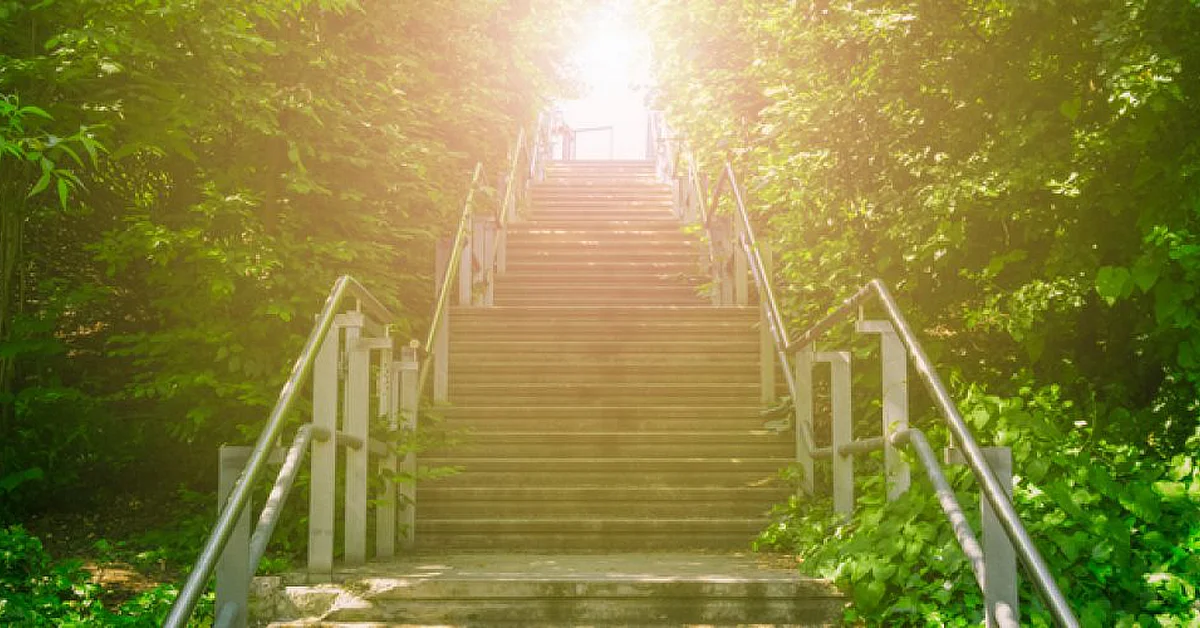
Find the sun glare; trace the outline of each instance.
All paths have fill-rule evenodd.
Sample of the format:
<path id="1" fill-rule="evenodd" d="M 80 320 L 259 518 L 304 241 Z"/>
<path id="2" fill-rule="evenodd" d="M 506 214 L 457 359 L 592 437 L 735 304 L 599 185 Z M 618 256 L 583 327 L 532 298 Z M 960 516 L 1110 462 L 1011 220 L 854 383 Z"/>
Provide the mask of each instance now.
<path id="1" fill-rule="evenodd" d="M 644 156 L 645 108 L 646 89 L 649 83 L 649 39 L 637 25 L 632 10 L 626 2 L 613 1 L 594 8 L 585 23 L 586 31 L 571 61 L 583 89 L 582 99 L 559 103 L 571 127 L 592 130 L 578 137 L 578 157 L 582 159 L 595 158 L 639 158 Z"/>

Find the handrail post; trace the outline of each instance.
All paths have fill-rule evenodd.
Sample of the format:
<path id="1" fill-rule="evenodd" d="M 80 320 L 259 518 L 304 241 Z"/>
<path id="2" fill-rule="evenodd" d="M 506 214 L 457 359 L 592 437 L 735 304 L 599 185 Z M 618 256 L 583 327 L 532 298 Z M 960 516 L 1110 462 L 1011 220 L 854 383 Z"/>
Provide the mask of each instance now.
<path id="1" fill-rule="evenodd" d="M 433 369 L 432 399 L 436 403 L 441 403 L 446 401 L 448 397 L 449 325 L 450 311 L 445 311 L 437 323 L 437 328 L 434 332 L 434 345 L 426 349 L 432 351 Z M 437 273 L 435 285 L 439 286 L 443 284 L 451 256 L 451 243 L 448 239 L 438 242 L 436 267 Z"/>
<path id="2" fill-rule="evenodd" d="M 368 438 L 370 381 L 370 349 L 362 341 L 362 332 L 365 320 L 361 313 L 350 312 L 339 316 L 345 320 L 345 332 L 347 372 L 344 390 L 344 432 L 348 435 L 362 440 L 364 446 L 357 449 L 347 449 L 346 456 L 344 526 L 344 559 L 347 564 L 363 564 L 366 559 L 366 544 L 369 456 Z"/>
<path id="3" fill-rule="evenodd" d="M 814 494 L 814 471 L 813 454 L 804 436 L 807 430 L 813 423 L 813 403 L 812 364 L 814 360 L 814 353 L 812 345 L 808 345 L 796 352 L 794 362 L 795 398 L 794 402 L 796 451 L 797 462 L 802 472 L 801 487 L 803 494 L 810 495 Z"/>
<path id="4" fill-rule="evenodd" d="M 775 340 L 773 336 L 769 310 L 769 305 L 765 296 L 760 294 L 759 298 L 760 322 L 759 320 L 760 354 L 759 358 L 760 366 L 760 382 L 761 386 L 760 399 L 764 406 L 770 406 L 775 400 L 776 386 L 775 375 L 776 361 Z M 764 244 L 760 248 L 762 254 L 765 274 L 770 278 L 773 273 L 773 256 L 770 247 Z"/>
<path id="5" fill-rule="evenodd" d="M 237 521 L 217 564 L 215 588 L 216 601 L 214 611 L 217 617 L 225 616 L 230 619 L 229 627 L 244 628 L 248 622 L 248 596 L 251 578 L 249 566 L 250 518 L 252 503 L 248 501 Z M 250 456 L 253 447 L 221 445 L 219 451 L 218 486 L 218 513 L 232 491 Z"/>
<path id="6" fill-rule="evenodd" d="M 1018 625 L 1020 617 L 1016 552 L 1003 527 L 986 497 L 980 494 L 982 538 L 985 562 L 985 602 L 987 627 L 994 628 L 1001 626 Z M 1006 447 L 989 447 L 983 449 L 985 458 L 1010 498 L 1013 490 L 1012 481 L 1013 469 L 1011 448 Z"/>
<path id="7" fill-rule="evenodd" d="M 381 483 L 379 495 L 375 503 L 376 531 L 375 556 L 379 558 L 392 558 L 395 554 L 397 499 L 395 480 L 397 465 L 397 458 L 389 442 L 389 450 L 379 463 Z M 398 386 L 397 382 L 398 370 L 397 363 L 393 361 L 393 352 L 389 340 L 388 346 L 381 349 L 377 376 L 377 385 L 378 413 L 387 423 L 389 435 L 394 435 L 398 427 Z"/>
<path id="8" fill-rule="evenodd" d="M 911 475 L 909 467 L 896 447 L 891 444 L 891 434 L 908 429 L 907 352 L 892 323 L 886 320 L 858 320 L 855 330 L 861 333 L 875 333 L 880 335 L 882 372 L 882 433 L 886 443 L 884 454 L 888 490 L 887 497 L 890 502 L 906 492 L 911 484 Z"/>
<path id="9" fill-rule="evenodd" d="M 417 430 L 419 406 L 419 360 L 417 351 L 419 343 L 412 341 L 409 346 L 402 349 L 402 359 L 399 365 L 399 406 L 401 422 L 401 428 L 407 436 L 411 437 Z M 410 451 L 405 454 L 401 468 L 406 483 L 400 488 L 400 502 L 403 507 L 401 526 L 403 534 L 402 545 L 406 550 L 415 546 L 416 478 L 416 454 Z"/>
<path id="10" fill-rule="evenodd" d="M 834 510 L 848 518 L 853 513 L 854 501 L 854 479 L 853 474 L 854 464 L 852 455 L 842 455 L 839 448 L 852 442 L 851 390 L 851 370 L 850 353 L 845 351 L 837 352 L 819 352 L 814 355 L 814 361 L 830 363 L 831 401 L 831 451 Z"/>
<path id="11" fill-rule="evenodd" d="M 745 252 L 748 247 L 748 236 L 741 221 L 734 220 L 733 235 L 733 269 L 734 303 L 739 306 L 744 306 L 748 304 L 749 300 L 748 294 L 749 290 L 749 266 Z"/>
<path id="12" fill-rule="evenodd" d="M 476 227 L 479 256 L 480 260 L 493 260 L 495 252 L 499 230 L 496 220 L 491 218 L 486 218 L 476 223 Z M 494 290 L 495 268 L 491 265 L 479 269 L 484 285 L 484 290 L 477 300 L 478 305 L 491 306 L 494 302 Z"/>
<path id="13" fill-rule="evenodd" d="M 469 306 L 473 304 L 472 298 L 474 255 L 474 241 L 472 224 L 467 224 L 467 231 L 464 235 L 459 262 L 458 276 L 459 290 L 458 303 L 462 306 Z"/>
<path id="14" fill-rule="evenodd" d="M 310 492 L 308 556 L 308 582 L 327 581 L 332 578 L 335 509 L 334 504 L 337 450 L 335 437 L 323 440 L 314 438 L 311 443 Z M 312 374 L 313 418 L 314 430 L 324 430 L 331 435 L 337 432 L 338 410 L 338 366 L 340 351 L 340 328 L 335 322 L 321 345 L 314 362 Z"/>

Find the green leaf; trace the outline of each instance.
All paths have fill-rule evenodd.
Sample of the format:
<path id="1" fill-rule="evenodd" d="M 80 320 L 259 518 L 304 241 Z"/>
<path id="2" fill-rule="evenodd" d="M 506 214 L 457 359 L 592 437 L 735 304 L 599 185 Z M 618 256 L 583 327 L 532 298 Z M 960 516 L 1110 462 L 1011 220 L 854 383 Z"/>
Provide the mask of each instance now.
<path id="1" fill-rule="evenodd" d="M 35 106 L 26 106 L 19 110 L 21 115 L 32 115 L 49 120 L 53 120 L 52 116 L 42 109 Z"/>
<path id="2" fill-rule="evenodd" d="M 856 605 L 860 607 L 861 610 L 869 612 L 878 607 L 886 591 L 886 587 L 885 583 L 879 580 L 869 579 L 856 583 L 854 587 L 854 597 Z"/>
<path id="3" fill-rule="evenodd" d="M 31 198 L 46 189 L 51 181 L 52 175 L 52 171 L 44 171 L 27 195 L 26 198 Z"/>
<path id="4" fill-rule="evenodd" d="M 1095 288 L 1097 292 L 1106 303 L 1111 306 L 1119 299 L 1129 296 L 1132 292 L 1133 280 L 1129 270 L 1123 267 L 1105 266 L 1099 269 L 1095 281 Z"/>
<path id="5" fill-rule="evenodd" d="M 1143 293 L 1148 293 L 1157 281 L 1162 267 L 1149 256 L 1142 256 L 1134 265 L 1131 270 L 1132 279 L 1137 287 Z"/>
<path id="6" fill-rule="evenodd" d="M 1059 110 L 1062 115 L 1072 122 L 1075 122 L 1079 115 L 1082 103 L 1080 97 L 1075 97 L 1075 98 L 1062 101 L 1059 106 Z"/>
<path id="7" fill-rule="evenodd" d="M 69 188 L 68 181 L 64 178 L 59 178 L 57 181 L 57 191 L 60 204 L 63 209 L 67 209 L 67 204 Z"/>

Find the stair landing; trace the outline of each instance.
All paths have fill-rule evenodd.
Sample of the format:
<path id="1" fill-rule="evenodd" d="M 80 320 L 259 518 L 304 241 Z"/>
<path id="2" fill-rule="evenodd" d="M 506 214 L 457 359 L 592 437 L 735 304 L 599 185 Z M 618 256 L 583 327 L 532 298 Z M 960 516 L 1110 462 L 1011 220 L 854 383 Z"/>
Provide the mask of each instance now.
<path id="1" fill-rule="evenodd" d="M 823 581 L 802 576 L 786 558 L 742 553 L 688 553 L 547 554 L 543 553 L 429 553 L 339 572 L 338 583 L 311 585 L 283 585 L 279 579 L 259 578 L 257 613 L 278 619 L 272 626 L 485 625 L 561 626 L 598 625 L 703 625 L 818 626 L 835 625 L 846 601 L 833 587 Z"/>

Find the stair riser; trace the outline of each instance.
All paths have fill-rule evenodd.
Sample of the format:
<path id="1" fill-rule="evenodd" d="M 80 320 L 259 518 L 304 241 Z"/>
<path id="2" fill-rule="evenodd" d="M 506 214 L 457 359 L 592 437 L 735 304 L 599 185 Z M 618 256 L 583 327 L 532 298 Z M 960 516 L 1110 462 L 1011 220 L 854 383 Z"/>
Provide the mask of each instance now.
<path id="1" fill-rule="evenodd" d="M 603 599 L 564 596 L 564 592 L 574 592 L 574 587 L 566 586 L 555 595 L 536 600 L 485 600 L 419 601 L 407 600 L 374 604 L 372 610 L 342 611 L 329 620 L 334 622 L 369 621 L 371 628 L 376 628 L 380 617 L 386 617 L 390 625 L 427 626 L 461 625 L 466 626 L 618 626 L 745 625 L 750 617 L 753 625 L 828 626 L 831 618 L 840 616 L 842 601 L 834 598 L 824 601 L 784 599 L 767 601 L 751 598 L 745 601 L 664 598 L 647 600 Z M 315 623 L 294 624 L 296 628 L 333 628 L 335 623 Z M 281 623 L 271 625 L 277 628 L 288 628 L 293 624 Z"/>
<path id="2" fill-rule="evenodd" d="M 459 342 L 451 351 L 451 358 L 483 354 L 485 356 L 515 355 L 539 353 L 550 353 L 575 360 L 594 355 L 598 359 L 608 356 L 619 355 L 627 357 L 643 354 L 684 354 L 698 357 L 734 353 L 757 354 L 760 348 L 757 338 L 750 340 L 709 341 L 700 353 L 693 342 L 641 341 L 581 341 L 541 342 L 510 338 L 505 340 Z"/>
<path id="3" fill-rule="evenodd" d="M 519 432 L 541 433 L 549 429 L 556 429 L 565 433 L 576 432 L 592 432 L 605 430 L 626 431 L 700 430 L 705 429 L 719 430 L 760 429 L 763 421 L 757 417 L 749 419 L 655 419 L 631 417 L 621 417 L 601 419 L 565 418 L 539 419 L 524 419 L 499 416 L 477 418 L 460 418 L 446 419 L 441 426 L 449 430 L 470 430 L 478 437 L 483 437 L 490 432 L 514 433 Z M 794 449 L 787 448 L 789 456 Z"/>
<path id="4" fill-rule="evenodd" d="M 734 383 L 757 384 L 758 380 L 752 367 L 733 371 L 720 369 L 698 372 L 693 371 L 639 372 L 624 373 L 619 370 L 595 372 L 565 371 L 551 367 L 544 367 L 543 371 L 533 372 L 528 368 L 465 371 L 451 369 L 449 377 L 454 386 L 463 389 L 477 384 L 498 383 L 527 384 L 532 383 L 574 383 L 590 385 L 628 383 L 669 383 L 683 381 L 694 383 Z"/>
<path id="5" fill-rule="evenodd" d="M 496 303 L 509 306 L 550 306 L 573 305 L 584 307 L 622 305 L 645 305 L 654 303 L 678 306 L 700 305 L 709 301 L 709 297 L 703 295 L 687 296 L 679 294 L 659 297 L 632 295 L 619 298 L 601 295 L 581 295 L 548 293 L 546 294 L 533 294 L 496 296 Z"/>
<path id="6" fill-rule="evenodd" d="M 750 502 L 615 501 L 607 502 L 554 500 L 533 501 L 460 500 L 448 501 L 418 493 L 417 499 L 422 515 L 436 519 L 474 519 L 480 517 L 511 518 L 570 517 L 582 516 L 639 518 L 738 517 L 760 519 L 768 516 L 772 501 Z M 785 497 L 774 503 L 786 501 Z"/>
<path id="7" fill-rule="evenodd" d="M 632 486 L 647 488 L 710 487 L 760 487 L 777 481 L 777 471 L 757 473 L 709 472 L 684 471 L 672 472 L 644 472 L 608 473 L 577 471 L 534 472 L 464 472 L 436 480 L 439 485 L 447 488 L 464 487 L 479 487 L 516 488 L 528 486 L 555 488 Z M 780 459 L 777 463 L 778 468 L 786 467 L 789 461 Z M 417 511 L 419 516 L 422 509 L 418 505 Z"/>
<path id="8" fill-rule="evenodd" d="M 571 208 L 549 209 L 543 208 L 535 210 L 527 216 L 523 217 L 521 224 L 529 224 L 542 221 L 558 223 L 577 221 L 583 223 L 591 223 L 599 221 L 618 221 L 633 222 L 637 221 L 656 222 L 675 219 L 674 213 L 667 209 L 657 208 L 636 210 L 612 208 Z"/>

